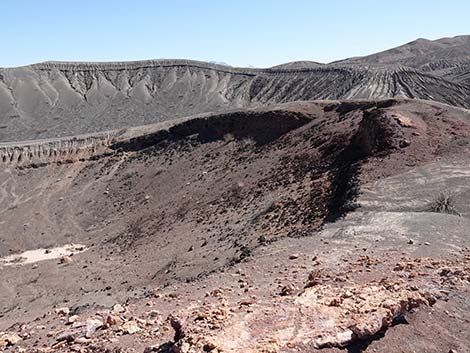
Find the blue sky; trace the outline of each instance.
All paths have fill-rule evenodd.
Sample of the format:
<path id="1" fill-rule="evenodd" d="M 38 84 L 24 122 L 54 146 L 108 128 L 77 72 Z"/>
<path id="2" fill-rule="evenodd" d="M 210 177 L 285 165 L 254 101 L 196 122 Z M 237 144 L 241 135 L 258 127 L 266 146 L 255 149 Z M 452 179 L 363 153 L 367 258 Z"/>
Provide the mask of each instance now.
<path id="1" fill-rule="evenodd" d="M 108 61 L 159 58 L 184 58 L 208 61 L 221 61 L 236 66 L 252 66 L 266 67 L 294 60 L 309 60 L 327 62 L 353 56 L 365 55 L 403 44 L 420 37 L 431 39 L 470 33 L 470 1 L 466 0 L 413 0 L 374 1 L 370 0 L 331 0 L 327 1 L 301 0 L 233 0 L 229 1 L 179 0 L 155 1 L 136 0 L 130 1 L 112 0 L 1 0 L 0 67 L 24 65 L 47 60 L 84 61 Z"/>

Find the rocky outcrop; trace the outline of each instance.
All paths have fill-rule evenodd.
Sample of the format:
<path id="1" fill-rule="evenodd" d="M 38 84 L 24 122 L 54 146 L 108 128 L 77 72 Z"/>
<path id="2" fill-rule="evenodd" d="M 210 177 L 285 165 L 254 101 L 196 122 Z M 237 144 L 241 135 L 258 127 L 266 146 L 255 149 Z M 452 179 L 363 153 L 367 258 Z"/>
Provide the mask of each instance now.
<path id="1" fill-rule="evenodd" d="M 94 136 L 78 137 L 40 141 L 34 141 L 30 143 L 16 144 L 6 144 L 0 145 L 0 164 L 9 164 L 17 166 L 39 166 L 53 162 L 58 163 L 64 163 L 87 159 L 100 154 L 104 153 L 111 142 L 112 138 L 110 134 L 100 135 L 98 134 Z"/>

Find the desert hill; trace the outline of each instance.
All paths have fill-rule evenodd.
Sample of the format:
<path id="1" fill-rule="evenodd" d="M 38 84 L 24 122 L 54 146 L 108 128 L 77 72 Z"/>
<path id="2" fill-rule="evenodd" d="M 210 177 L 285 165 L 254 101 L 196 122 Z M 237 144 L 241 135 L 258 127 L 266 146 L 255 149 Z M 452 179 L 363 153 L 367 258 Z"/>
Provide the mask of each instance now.
<path id="1" fill-rule="evenodd" d="M 358 99 L 413 98 L 431 100 L 470 109 L 469 66 L 470 42 L 466 36 L 434 41 L 419 40 L 391 50 L 362 58 L 354 58 L 326 65 L 310 62 L 291 63 L 267 69 L 234 68 L 222 65 L 184 60 L 160 60 L 136 62 L 97 63 L 47 62 L 23 67 L 0 69 L 0 142 L 69 136 L 160 122 L 197 114 L 228 111 L 233 109 L 262 107 L 291 101 L 329 99 Z"/>
<path id="2" fill-rule="evenodd" d="M 378 53 L 366 56 L 342 60 L 341 63 L 383 64 L 398 64 L 419 69 L 429 69 L 434 70 L 438 68 L 438 64 L 441 63 L 441 68 L 447 63 L 448 66 L 467 62 L 470 58 L 470 35 L 463 35 L 450 38 L 443 38 L 435 40 L 430 40 L 421 38 L 401 46 Z"/>

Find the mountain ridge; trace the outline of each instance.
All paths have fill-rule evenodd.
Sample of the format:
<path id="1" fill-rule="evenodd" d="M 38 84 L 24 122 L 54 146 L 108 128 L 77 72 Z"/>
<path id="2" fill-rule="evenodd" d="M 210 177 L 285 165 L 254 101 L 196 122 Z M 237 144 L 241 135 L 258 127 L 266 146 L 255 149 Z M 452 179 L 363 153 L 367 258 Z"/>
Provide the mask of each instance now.
<path id="1" fill-rule="evenodd" d="M 184 61 L 198 63 L 204 63 L 229 68 L 263 70 L 290 66 L 290 64 L 309 65 L 331 65 L 348 61 L 368 58 L 374 56 L 404 47 L 416 45 L 422 43 L 433 45 L 434 47 L 453 46 L 459 43 L 468 44 L 470 45 L 470 35 L 464 35 L 466 34 L 449 37 L 443 37 L 436 39 L 419 38 L 404 44 L 397 47 L 387 49 L 371 54 L 360 56 L 349 57 L 325 63 L 309 60 L 302 60 L 282 63 L 266 68 L 258 68 L 250 66 L 235 66 L 219 61 L 206 61 L 190 59 L 175 59 L 167 58 L 155 59 L 133 60 L 99 61 L 77 61 L 55 60 L 49 60 L 25 65 L 9 67 L 0 67 L 0 69 L 12 69 L 33 66 L 40 66 L 46 64 L 85 64 L 96 65 L 119 64 L 127 64 L 159 62 Z"/>
<path id="2" fill-rule="evenodd" d="M 410 98 L 436 101 L 468 109 L 470 105 L 470 41 L 465 36 L 435 41 L 418 40 L 393 49 L 366 57 L 349 59 L 329 64 L 301 61 L 268 68 L 240 68 L 192 60 L 176 59 L 167 59 L 121 62 L 74 62 L 48 61 L 21 67 L 0 69 L 0 142 L 49 138 L 85 134 L 134 126 L 146 125 L 204 113 L 220 113 L 234 109 L 264 107 L 275 104 L 297 101 L 322 100 Z M 454 50 L 456 54 L 449 60 L 449 50 Z M 423 61 L 422 51 L 427 59 Z"/>

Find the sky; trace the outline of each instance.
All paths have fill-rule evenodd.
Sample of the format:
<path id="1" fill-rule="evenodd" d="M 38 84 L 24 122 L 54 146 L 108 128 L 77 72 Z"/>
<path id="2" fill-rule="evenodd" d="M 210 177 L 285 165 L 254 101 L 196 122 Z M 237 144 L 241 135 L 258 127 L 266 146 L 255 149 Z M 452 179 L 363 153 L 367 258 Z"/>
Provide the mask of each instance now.
<path id="1" fill-rule="evenodd" d="M 329 62 L 349 57 L 366 55 L 400 45 L 419 38 L 434 39 L 470 33 L 470 0 L 391 0 L 387 1 L 357 0 L 330 0 L 326 1 L 304 0 L 192 0 L 135 0 L 131 1 L 111 0 L 0 0 L 0 67 L 20 66 L 48 60 L 71 61 L 115 61 L 169 58 L 175 58 L 222 62 L 235 66 L 267 67 L 291 61 L 306 60 Z"/>

